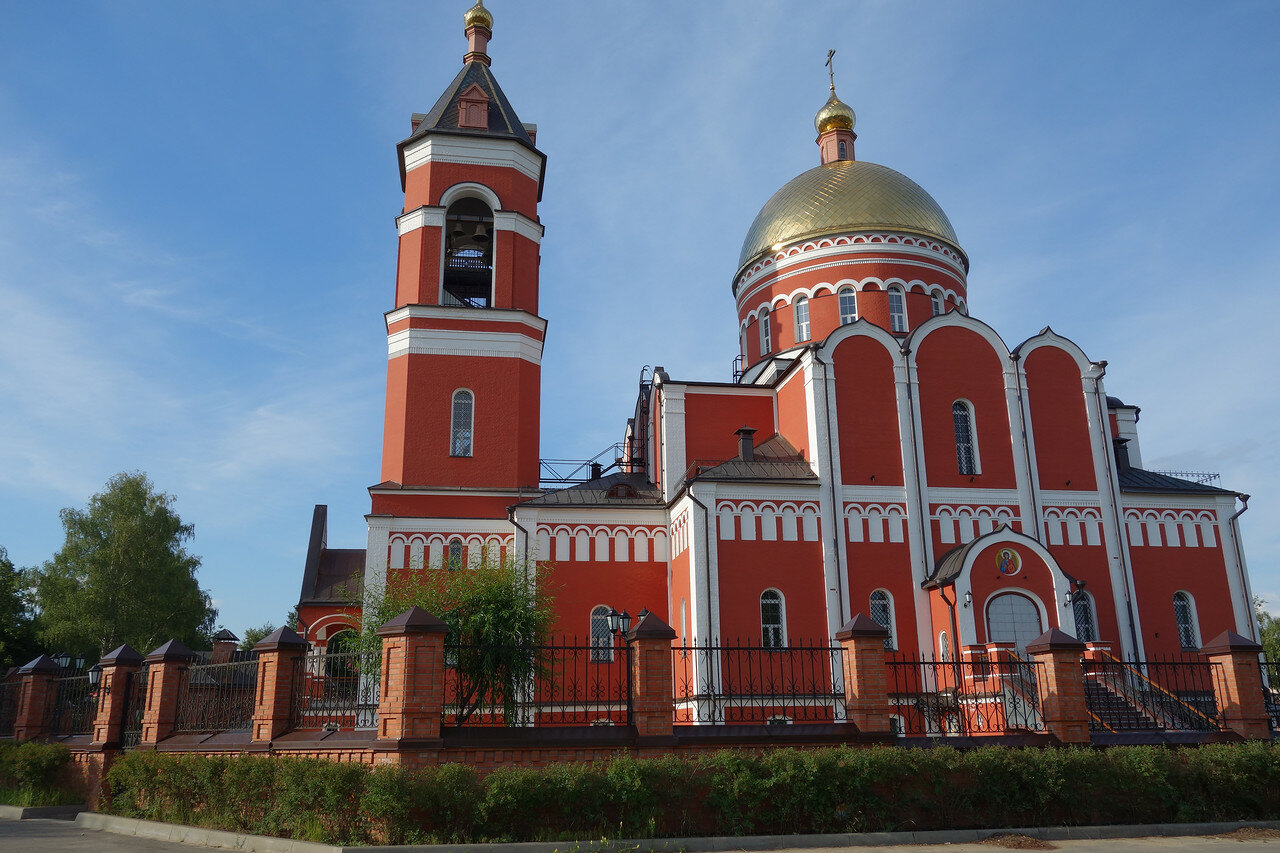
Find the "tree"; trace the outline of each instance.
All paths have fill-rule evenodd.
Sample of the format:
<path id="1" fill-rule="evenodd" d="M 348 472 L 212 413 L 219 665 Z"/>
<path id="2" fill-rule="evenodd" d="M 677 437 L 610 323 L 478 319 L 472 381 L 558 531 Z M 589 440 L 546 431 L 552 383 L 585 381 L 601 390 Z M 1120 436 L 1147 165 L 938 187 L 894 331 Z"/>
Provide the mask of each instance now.
<path id="1" fill-rule="evenodd" d="M 243 637 L 240 642 L 238 648 L 242 650 L 250 650 L 259 642 L 267 636 L 274 632 L 278 628 L 271 622 L 266 622 L 261 625 L 256 627 L 251 627 L 244 630 Z"/>
<path id="2" fill-rule="evenodd" d="M 507 720 L 513 719 L 518 691 L 541 672 L 543 664 L 538 648 L 547 645 L 554 616 L 554 604 L 547 565 L 499 556 L 484 548 L 467 566 L 453 569 L 415 569 L 393 573 L 380 587 L 366 591 L 361 617 L 359 646 L 369 660 L 379 661 L 381 640 L 375 632 L 382 623 L 416 605 L 446 622 L 446 660 L 456 673 L 456 687 L 446 701 L 457 706 L 458 724 L 482 708 L 501 707 Z"/>
<path id="3" fill-rule="evenodd" d="M 1280 619 L 1278 619 L 1265 609 L 1263 599 L 1255 595 L 1254 600 L 1255 611 L 1260 635 L 1260 642 L 1263 647 L 1266 658 L 1273 662 L 1280 662 Z"/>
<path id="4" fill-rule="evenodd" d="M 144 473 L 118 473 L 90 500 L 87 510 L 65 508 L 60 514 L 67 538 L 61 550 L 36 572 L 35 599 L 41 622 L 40 636 L 48 648 L 93 657 L 126 642 L 144 654 L 171 638 L 195 647 L 208 645 L 217 611 L 194 577 L 201 560 L 187 552 L 184 545 L 193 535 L 193 526 L 182 522 L 173 509 L 174 497 L 157 491 Z"/>
<path id="5" fill-rule="evenodd" d="M 4 548 L 0 546 L 0 676 L 9 666 L 20 666 L 34 659 L 40 652 L 33 618 L 31 596 L 25 573 L 13 565 Z"/>

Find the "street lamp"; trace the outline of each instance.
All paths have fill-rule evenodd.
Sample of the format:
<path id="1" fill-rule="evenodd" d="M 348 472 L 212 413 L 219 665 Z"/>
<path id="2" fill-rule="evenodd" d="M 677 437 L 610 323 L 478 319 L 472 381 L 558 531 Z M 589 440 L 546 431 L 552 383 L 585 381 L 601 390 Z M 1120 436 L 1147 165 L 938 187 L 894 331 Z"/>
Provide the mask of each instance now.
<path id="1" fill-rule="evenodd" d="M 610 632 L 615 635 L 625 635 L 628 631 L 632 617 L 624 610 L 620 613 L 615 609 L 611 608 L 607 616 L 608 623 Z"/>
<path id="2" fill-rule="evenodd" d="M 54 655 L 53 659 L 58 665 L 60 669 L 67 669 L 72 660 L 72 656 L 69 653 L 61 652 Z"/>
<path id="3" fill-rule="evenodd" d="M 100 664 L 96 664 L 89 669 L 88 674 L 89 684 L 91 692 L 97 692 L 101 686 L 103 694 L 109 694 L 111 685 L 102 683 L 102 675 L 103 669 Z"/>

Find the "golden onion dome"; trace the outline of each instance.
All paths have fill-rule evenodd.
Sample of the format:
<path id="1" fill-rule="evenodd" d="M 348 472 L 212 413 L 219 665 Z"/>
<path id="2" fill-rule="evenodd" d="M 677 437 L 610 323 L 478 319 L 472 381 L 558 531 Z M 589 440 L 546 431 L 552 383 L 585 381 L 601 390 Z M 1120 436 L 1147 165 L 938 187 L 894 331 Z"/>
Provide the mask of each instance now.
<path id="1" fill-rule="evenodd" d="M 837 160 L 817 167 L 803 173 L 786 184 L 766 202 L 748 230 L 740 253 L 739 270 L 779 245 L 827 234 L 882 230 L 920 235 L 942 241 L 963 253 L 949 219 L 934 199 L 911 179 L 887 167 L 865 161 Z"/>
<path id="2" fill-rule="evenodd" d="M 830 96 L 824 105 L 815 116 L 815 127 L 819 135 L 833 129 L 839 129 L 852 130 L 856 121 L 856 116 L 852 108 L 837 97 L 833 87 Z"/>
<path id="3" fill-rule="evenodd" d="M 483 6 L 483 0 L 477 0 L 476 4 L 467 11 L 464 16 L 464 27 L 468 28 L 472 26 L 481 26 L 491 30 L 493 26 L 493 17 L 489 10 Z"/>

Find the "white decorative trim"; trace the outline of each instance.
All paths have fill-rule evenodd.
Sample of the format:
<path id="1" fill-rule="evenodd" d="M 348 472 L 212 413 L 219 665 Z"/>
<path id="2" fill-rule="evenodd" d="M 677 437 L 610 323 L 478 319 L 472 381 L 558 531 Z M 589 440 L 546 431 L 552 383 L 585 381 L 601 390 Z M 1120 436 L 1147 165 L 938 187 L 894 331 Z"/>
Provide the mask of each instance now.
<path id="1" fill-rule="evenodd" d="M 798 246 L 792 246 L 760 259 L 747 271 L 738 275 L 735 280 L 735 292 L 740 291 L 743 285 L 772 272 L 802 263 L 836 254 L 891 251 L 937 259 L 962 281 L 967 276 L 959 255 L 939 242 L 922 237 L 891 232 L 860 233 L 851 231 L 848 235 L 831 235 L 804 242 Z M 888 258 L 888 262 L 904 262 L 898 258 Z"/>
<path id="2" fill-rule="evenodd" d="M 547 325 L 546 320 L 521 309 L 491 308 L 474 308 L 462 306 L 448 306 L 408 305 L 387 312 L 384 316 L 387 326 L 409 319 L 434 319 L 476 321 L 505 323 L 518 322 L 545 334 Z"/>
<path id="3" fill-rule="evenodd" d="M 536 182 L 540 179 L 542 162 L 540 157 L 522 144 L 512 140 L 469 137 L 447 137 L 436 135 L 429 135 L 404 148 L 403 154 L 404 168 L 408 172 L 428 162 L 445 162 L 466 165 L 475 165 L 506 168 L 513 168 Z"/>
<path id="4" fill-rule="evenodd" d="M 427 227 L 443 227 L 445 223 L 445 208 L 441 207 L 422 206 L 413 210 L 404 213 L 396 217 L 397 235 L 402 236 L 415 230 Z"/>
<path id="5" fill-rule="evenodd" d="M 539 245 L 545 230 L 543 225 L 536 221 L 515 211 L 498 210 L 494 212 L 494 228 L 499 231 L 511 231 Z"/>
<path id="6" fill-rule="evenodd" d="M 406 329 L 388 335 L 388 359 L 410 354 L 447 355 L 454 356 L 512 358 L 519 358 L 539 366 L 544 343 L 524 334 L 518 333 L 431 329 Z"/>
<path id="7" fill-rule="evenodd" d="M 439 205 L 446 209 L 456 201 L 468 198 L 476 198 L 484 202 L 491 212 L 497 211 L 502 208 L 501 200 L 494 190 L 485 184 L 473 181 L 463 181 L 451 185 L 443 191 L 439 200 Z"/>
<path id="8" fill-rule="evenodd" d="M 461 534 L 465 535 L 482 534 L 491 534 L 507 537 L 513 535 L 513 525 L 506 519 L 431 518 L 413 518 L 395 517 L 388 519 L 388 530 L 398 534 Z"/>
<path id="9" fill-rule="evenodd" d="M 1019 491 L 1015 489 L 978 488 L 955 488 L 929 487 L 925 492 L 928 503 L 933 504 L 999 504 L 1017 507 L 1019 503 Z"/>
<path id="10" fill-rule="evenodd" d="M 577 506 L 538 505 L 537 509 L 539 514 L 539 526 L 586 525 L 608 524 L 613 525 L 650 525 L 667 526 L 669 523 L 667 510 L 662 507 L 648 507 L 632 509 L 612 508 L 588 508 Z M 520 508 L 516 507 L 516 513 L 520 515 Z"/>
<path id="11" fill-rule="evenodd" d="M 956 290 L 936 284 L 929 284 L 920 279 L 905 280 L 896 276 L 888 279 L 871 276 L 860 280 L 845 278 L 833 283 L 822 282 L 809 287 L 800 287 L 787 293 L 776 294 L 755 306 L 740 321 L 740 331 L 745 330 L 750 323 L 758 319 L 759 311 L 767 306 L 772 314 L 777 308 L 793 303 L 800 296 L 811 299 L 824 292 L 837 297 L 841 290 L 852 288 L 856 293 L 855 299 L 860 298 L 865 289 L 869 287 L 875 292 L 884 292 L 893 287 L 900 287 L 904 293 L 917 292 L 943 295 L 963 311 L 967 301 Z M 741 312 L 745 302 L 763 289 L 775 282 L 763 283 L 737 299 L 737 309 Z"/>

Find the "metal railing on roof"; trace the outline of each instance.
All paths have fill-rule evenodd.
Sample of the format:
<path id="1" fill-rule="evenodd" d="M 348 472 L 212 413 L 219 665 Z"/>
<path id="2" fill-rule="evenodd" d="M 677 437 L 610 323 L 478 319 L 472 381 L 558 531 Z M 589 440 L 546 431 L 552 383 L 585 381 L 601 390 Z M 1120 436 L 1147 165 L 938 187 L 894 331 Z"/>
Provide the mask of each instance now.
<path id="1" fill-rule="evenodd" d="M 1190 481 L 1204 485 L 1210 485 L 1219 482 L 1221 478 L 1221 474 L 1214 472 L 1167 471 L 1162 470 L 1151 472 L 1161 475 Z"/>

